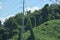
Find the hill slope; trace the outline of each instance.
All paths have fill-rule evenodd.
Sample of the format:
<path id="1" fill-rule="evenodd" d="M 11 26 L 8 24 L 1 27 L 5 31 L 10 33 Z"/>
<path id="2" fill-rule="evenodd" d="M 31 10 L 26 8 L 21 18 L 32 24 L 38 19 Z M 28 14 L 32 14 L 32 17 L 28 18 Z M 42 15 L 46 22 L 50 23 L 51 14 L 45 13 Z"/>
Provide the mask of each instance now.
<path id="1" fill-rule="evenodd" d="M 47 22 L 46 22 L 41 25 L 37 27 L 33 28 L 32 29 L 33 34 L 34 34 L 35 40 L 60 40 L 60 20 L 52 20 Z M 28 30 L 28 31 L 24 33 L 24 40 L 33 40 L 32 37 L 34 35 L 31 35 L 30 30 Z M 16 36 L 10 39 L 10 40 L 14 39 L 12 40 L 18 40 L 16 39 L 17 37 Z M 18 35 L 18 34 L 17 33 L 17 35 Z"/>
<path id="2" fill-rule="evenodd" d="M 52 20 L 47 22 L 46 22 L 43 24 L 39 26 L 38 27 L 33 29 L 34 34 L 35 38 L 35 40 L 60 40 L 60 20 Z"/>

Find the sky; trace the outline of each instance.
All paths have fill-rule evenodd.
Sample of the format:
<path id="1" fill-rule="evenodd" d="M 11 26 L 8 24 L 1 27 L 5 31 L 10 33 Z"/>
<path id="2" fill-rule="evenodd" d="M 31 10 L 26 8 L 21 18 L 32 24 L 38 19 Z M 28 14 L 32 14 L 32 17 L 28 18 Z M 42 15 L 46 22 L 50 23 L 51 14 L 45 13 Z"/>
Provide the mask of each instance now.
<path id="1" fill-rule="evenodd" d="M 23 0 L 0 0 L 0 19 L 3 23 L 7 17 L 8 18 L 12 16 L 14 16 L 18 13 L 22 12 L 22 4 Z M 48 0 L 25 0 L 25 10 L 31 10 L 33 12 L 35 10 L 41 9 L 45 4 L 49 4 L 53 3 Z"/>

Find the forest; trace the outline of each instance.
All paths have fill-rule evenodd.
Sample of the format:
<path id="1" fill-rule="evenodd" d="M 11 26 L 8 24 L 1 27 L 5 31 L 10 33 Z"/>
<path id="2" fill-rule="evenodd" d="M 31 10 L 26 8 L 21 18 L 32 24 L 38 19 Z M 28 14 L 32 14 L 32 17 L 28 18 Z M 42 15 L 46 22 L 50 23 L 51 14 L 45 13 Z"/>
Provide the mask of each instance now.
<path id="1" fill-rule="evenodd" d="M 22 16 L 24 16 L 24 35 L 24 40 L 60 40 L 60 5 L 58 4 L 50 4 L 52 5 L 46 4 L 42 9 L 36 10 L 33 12 L 29 11 L 25 12 L 28 13 L 24 15 L 21 13 L 19 13 L 14 16 L 9 18 L 10 19 L 6 19 L 6 20 L 3 24 L 3 26 L 0 20 L 0 40 L 20 40 L 21 36 L 21 30 L 22 26 L 23 22 L 22 24 L 23 20 L 22 18 L 23 18 Z"/>

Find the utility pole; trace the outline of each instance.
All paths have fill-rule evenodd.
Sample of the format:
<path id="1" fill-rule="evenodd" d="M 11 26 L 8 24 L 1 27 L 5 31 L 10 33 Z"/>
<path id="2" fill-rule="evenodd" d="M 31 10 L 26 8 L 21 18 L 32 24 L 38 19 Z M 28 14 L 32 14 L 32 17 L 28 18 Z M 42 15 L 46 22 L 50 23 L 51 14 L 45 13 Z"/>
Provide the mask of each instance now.
<path id="1" fill-rule="evenodd" d="M 25 0 L 23 0 L 23 18 L 22 27 L 22 31 L 21 29 L 22 33 L 21 40 L 24 40 L 24 19 L 25 7 Z"/>
<path id="2" fill-rule="evenodd" d="M 21 39 L 19 40 L 24 40 L 24 19 L 25 7 L 25 0 L 23 0 L 23 13 L 22 17 L 23 21 L 22 22 L 21 34 Z"/>
<path id="3" fill-rule="evenodd" d="M 56 0 L 56 4 L 57 4 L 57 0 Z"/>
<path id="4" fill-rule="evenodd" d="M 23 0 L 23 1 L 22 5 L 23 3 L 22 11 L 23 9 L 22 21 L 22 26 L 20 30 L 19 28 L 18 39 L 19 40 L 24 40 L 24 19 L 25 7 L 25 0 Z"/>

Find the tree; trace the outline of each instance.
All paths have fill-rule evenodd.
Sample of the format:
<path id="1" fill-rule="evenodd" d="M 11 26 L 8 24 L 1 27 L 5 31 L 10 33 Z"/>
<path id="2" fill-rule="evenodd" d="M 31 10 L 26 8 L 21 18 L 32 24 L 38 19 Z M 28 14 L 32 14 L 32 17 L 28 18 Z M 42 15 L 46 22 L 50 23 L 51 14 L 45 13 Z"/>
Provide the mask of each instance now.
<path id="1" fill-rule="evenodd" d="M 0 20 L 0 27 L 2 25 Z"/>
<path id="2" fill-rule="evenodd" d="M 60 4 L 60 0 L 49 0 L 52 2 L 58 4 Z"/>
<path id="3" fill-rule="evenodd" d="M 33 16 L 29 19 L 31 19 L 31 23 L 33 27 L 36 27 L 36 20 L 35 16 Z"/>
<path id="4" fill-rule="evenodd" d="M 7 35 L 10 35 L 6 37 L 10 38 L 15 35 L 13 34 L 16 34 L 16 31 L 13 31 L 17 29 L 16 20 L 15 21 L 14 17 L 10 17 L 9 19 L 4 22 L 4 26 L 7 30 L 9 34 Z"/>
<path id="5" fill-rule="evenodd" d="M 22 26 L 23 19 L 22 18 L 23 14 L 21 13 L 19 13 L 15 15 L 17 16 L 13 17 L 16 19 L 17 24 L 21 25 Z"/>
<path id="6" fill-rule="evenodd" d="M 44 22 L 48 20 L 48 15 L 50 11 L 50 8 L 48 4 L 46 4 L 42 10 L 41 14 L 42 16 L 42 21 Z"/>

